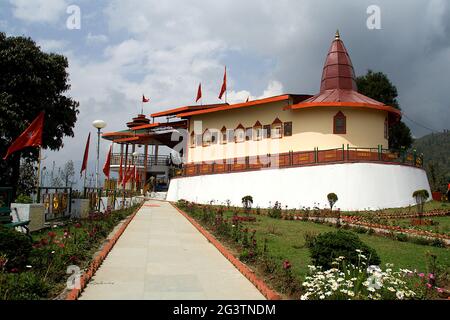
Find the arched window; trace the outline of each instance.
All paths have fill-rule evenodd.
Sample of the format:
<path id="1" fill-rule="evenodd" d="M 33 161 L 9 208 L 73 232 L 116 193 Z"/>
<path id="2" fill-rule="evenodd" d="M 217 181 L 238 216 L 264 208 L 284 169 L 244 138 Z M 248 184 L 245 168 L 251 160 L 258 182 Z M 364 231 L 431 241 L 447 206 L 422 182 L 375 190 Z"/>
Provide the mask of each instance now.
<path id="1" fill-rule="evenodd" d="M 271 129 L 271 137 L 274 139 L 282 138 L 282 121 L 278 118 L 276 118 L 272 124 Z"/>
<path id="2" fill-rule="evenodd" d="M 237 143 L 244 142 L 245 140 L 245 128 L 241 125 L 243 124 L 239 124 L 236 128 L 234 134 L 235 142 Z"/>
<path id="3" fill-rule="evenodd" d="M 384 127 L 384 137 L 385 139 L 389 139 L 389 127 L 388 118 L 385 118 Z"/>
<path id="4" fill-rule="evenodd" d="M 221 130 L 221 136 L 220 134 L 221 138 L 220 143 L 222 144 L 226 144 L 227 142 L 227 130 L 225 126 L 223 126 L 223 128 Z"/>
<path id="5" fill-rule="evenodd" d="M 253 129 L 254 133 L 253 135 L 253 139 L 257 141 L 262 139 L 262 124 L 258 121 L 254 124 Z"/>
<path id="6" fill-rule="evenodd" d="M 346 134 L 346 118 L 344 114 L 340 111 L 334 116 L 333 127 L 333 133 L 336 134 Z"/>
<path id="7" fill-rule="evenodd" d="M 204 147 L 209 146 L 211 143 L 211 131 L 210 133 L 209 129 L 205 129 L 205 130 L 203 134 L 202 140 L 203 144 Z"/>

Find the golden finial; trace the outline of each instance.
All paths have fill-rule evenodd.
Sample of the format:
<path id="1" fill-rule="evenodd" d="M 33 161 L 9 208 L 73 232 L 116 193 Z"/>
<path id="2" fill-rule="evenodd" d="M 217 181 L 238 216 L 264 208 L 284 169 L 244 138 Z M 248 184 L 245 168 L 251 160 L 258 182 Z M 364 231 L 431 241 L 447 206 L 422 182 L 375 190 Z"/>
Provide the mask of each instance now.
<path id="1" fill-rule="evenodd" d="M 336 30 L 335 39 L 336 40 L 340 40 L 340 35 L 339 30 Z"/>

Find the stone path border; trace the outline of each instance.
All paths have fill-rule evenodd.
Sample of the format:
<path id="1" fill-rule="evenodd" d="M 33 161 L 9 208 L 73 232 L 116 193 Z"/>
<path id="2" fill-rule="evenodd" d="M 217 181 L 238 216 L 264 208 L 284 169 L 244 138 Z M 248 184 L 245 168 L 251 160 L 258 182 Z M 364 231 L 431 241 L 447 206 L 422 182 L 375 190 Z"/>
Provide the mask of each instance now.
<path id="1" fill-rule="evenodd" d="M 261 279 L 247 266 L 240 261 L 226 248 L 210 233 L 201 226 L 196 220 L 191 217 L 186 213 L 171 202 L 169 202 L 172 206 L 188 220 L 208 241 L 216 247 L 218 251 L 234 265 L 268 300 L 281 300 L 281 296 L 273 290 Z"/>
<path id="2" fill-rule="evenodd" d="M 113 237 L 108 237 L 107 242 L 103 245 L 101 249 L 90 264 L 81 277 L 80 282 L 80 288 L 75 288 L 70 291 L 65 298 L 65 300 L 77 300 L 81 293 L 84 289 L 90 280 L 107 256 L 114 246 L 129 224 L 133 219 L 137 213 L 141 208 L 145 202 L 144 200 L 135 210 L 120 226 L 118 230 L 111 236 Z"/>

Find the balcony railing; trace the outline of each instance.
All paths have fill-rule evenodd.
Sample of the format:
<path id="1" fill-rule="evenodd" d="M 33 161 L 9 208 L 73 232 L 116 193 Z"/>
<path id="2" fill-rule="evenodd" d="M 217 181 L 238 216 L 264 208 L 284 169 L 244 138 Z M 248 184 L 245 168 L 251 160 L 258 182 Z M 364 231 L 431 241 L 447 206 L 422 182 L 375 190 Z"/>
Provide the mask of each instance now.
<path id="1" fill-rule="evenodd" d="M 156 166 L 171 166 L 172 162 L 170 156 L 171 155 L 160 155 L 156 156 L 152 155 L 148 155 L 147 160 L 147 167 Z M 125 160 L 125 155 L 123 155 L 122 165 L 125 165 L 125 163 L 131 163 L 134 165 L 144 167 L 145 163 L 145 155 L 134 156 L 129 154 Z M 111 157 L 111 165 L 115 165 L 119 166 L 121 162 L 121 157 L 120 153 L 114 153 Z"/>
<path id="2" fill-rule="evenodd" d="M 266 168 L 283 168 L 326 164 L 337 163 L 370 162 L 392 164 L 399 164 L 423 168 L 423 155 L 415 152 L 405 152 L 407 151 L 396 152 L 384 149 L 380 146 L 377 148 L 356 148 L 343 145 L 341 148 L 322 150 L 316 148 L 311 151 L 290 152 L 277 154 L 272 154 L 223 159 L 205 162 L 184 164 L 181 170 L 177 172 L 177 176 L 190 176 L 234 172 L 258 170 Z"/>

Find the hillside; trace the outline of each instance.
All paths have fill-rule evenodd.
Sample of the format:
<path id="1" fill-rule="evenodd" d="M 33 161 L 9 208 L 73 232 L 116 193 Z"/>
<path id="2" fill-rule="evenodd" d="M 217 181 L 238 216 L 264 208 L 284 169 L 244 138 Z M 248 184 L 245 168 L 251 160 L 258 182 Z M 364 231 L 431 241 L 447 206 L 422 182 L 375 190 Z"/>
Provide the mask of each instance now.
<path id="1" fill-rule="evenodd" d="M 420 153 L 424 153 L 424 163 L 430 183 L 432 191 L 440 191 L 445 192 L 447 189 L 447 184 L 450 180 L 450 130 L 446 130 L 443 132 L 430 134 L 415 140 L 413 147 Z"/>

